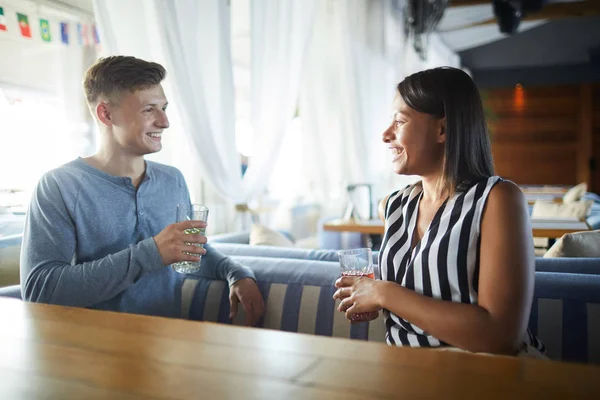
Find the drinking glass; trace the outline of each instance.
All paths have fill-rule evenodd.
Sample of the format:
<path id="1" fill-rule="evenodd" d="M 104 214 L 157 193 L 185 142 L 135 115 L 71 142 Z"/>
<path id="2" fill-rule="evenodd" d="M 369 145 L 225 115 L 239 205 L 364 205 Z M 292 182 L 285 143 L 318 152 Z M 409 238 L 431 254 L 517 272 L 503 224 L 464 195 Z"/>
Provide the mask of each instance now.
<path id="1" fill-rule="evenodd" d="M 340 262 L 341 272 L 342 276 L 356 276 L 365 277 L 373 279 L 375 278 L 374 274 L 372 252 L 371 248 L 361 248 L 357 249 L 351 249 L 338 251 L 338 255 Z M 351 322 L 360 322 L 369 321 L 377 318 L 379 314 L 378 310 L 372 312 L 356 313 L 351 315 Z"/>
<path id="2" fill-rule="evenodd" d="M 207 222 L 209 210 L 207 207 L 199 204 L 177 204 L 177 222 L 191 220 Z M 198 272 L 201 266 L 201 258 L 198 262 L 188 261 L 184 261 L 173 263 L 171 268 L 180 273 L 186 274 Z M 205 235 L 205 228 L 191 228 L 183 230 L 185 234 L 198 234 Z M 187 243 L 185 244 L 197 246 L 203 248 L 203 244 L 195 243 Z M 192 253 L 183 252 L 188 255 Z"/>

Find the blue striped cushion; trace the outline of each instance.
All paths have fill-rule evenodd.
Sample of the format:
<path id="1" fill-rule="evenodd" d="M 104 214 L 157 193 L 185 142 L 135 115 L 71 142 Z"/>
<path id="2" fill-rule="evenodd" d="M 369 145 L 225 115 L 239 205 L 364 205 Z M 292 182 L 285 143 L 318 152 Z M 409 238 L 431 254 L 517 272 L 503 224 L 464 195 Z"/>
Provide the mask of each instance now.
<path id="1" fill-rule="evenodd" d="M 254 270 L 257 278 L 258 285 L 266 304 L 265 314 L 258 323 L 259 327 L 278 330 L 357 339 L 384 341 L 385 330 L 382 317 L 372 322 L 352 325 L 336 309 L 338 303 L 331 299 L 335 290 L 334 283 L 339 276 L 339 267 L 337 263 L 282 259 L 266 259 L 247 257 L 231 257 Z M 237 317 L 231 322 L 228 317 L 229 313 L 228 289 L 224 282 L 199 279 L 186 279 L 182 289 L 182 315 L 193 320 L 201 320 L 244 325 L 243 308 L 239 308 Z"/>
<path id="2" fill-rule="evenodd" d="M 600 276 L 592 275 L 537 272 L 534 298 L 529 325 L 530 330 L 542 340 L 546 347 L 547 354 L 551 359 L 566 361 L 600 363 Z"/>

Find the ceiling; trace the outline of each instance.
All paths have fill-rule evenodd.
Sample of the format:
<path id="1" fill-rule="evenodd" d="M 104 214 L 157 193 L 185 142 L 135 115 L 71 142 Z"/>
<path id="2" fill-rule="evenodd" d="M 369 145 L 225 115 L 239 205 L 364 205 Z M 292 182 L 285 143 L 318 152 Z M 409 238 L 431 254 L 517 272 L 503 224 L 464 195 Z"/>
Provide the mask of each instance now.
<path id="1" fill-rule="evenodd" d="M 465 50 L 460 53 L 462 63 L 473 69 L 512 68 L 545 67 L 564 65 L 577 65 L 590 63 L 590 53 L 593 49 L 600 50 L 600 16 L 590 17 L 570 18 L 552 21 L 531 30 L 487 44 L 483 46 Z"/>
<path id="2" fill-rule="evenodd" d="M 459 53 L 463 65 L 472 70 L 485 69 L 509 69 L 590 64 L 590 51 L 600 47 L 600 0 L 548 0 L 548 4 L 540 12 L 529 15 L 522 21 L 516 34 L 510 36 L 501 33 L 495 20 L 491 0 L 450 0 L 450 5 L 446 10 L 443 18 L 437 28 L 444 42 L 453 50 Z"/>
<path id="3" fill-rule="evenodd" d="M 437 28 L 443 40 L 453 51 L 458 52 L 475 47 L 487 44 L 507 37 L 500 32 L 496 24 L 479 25 L 463 29 L 461 27 L 478 24 L 495 18 L 492 7 L 491 2 L 487 4 L 467 6 L 449 7 L 445 10 L 444 15 Z M 528 21 L 521 23 L 519 31 L 522 32 L 530 29 L 545 23 L 545 20 Z"/>

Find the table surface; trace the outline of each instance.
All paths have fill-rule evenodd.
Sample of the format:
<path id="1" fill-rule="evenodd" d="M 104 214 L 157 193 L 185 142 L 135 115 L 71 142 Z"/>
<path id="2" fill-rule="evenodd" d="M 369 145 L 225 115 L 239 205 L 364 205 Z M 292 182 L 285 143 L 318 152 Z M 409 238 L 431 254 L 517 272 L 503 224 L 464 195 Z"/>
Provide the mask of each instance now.
<path id="1" fill-rule="evenodd" d="M 534 237 L 559 238 L 565 234 L 589 230 L 591 228 L 584 222 L 572 221 L 532 220 L 532 232 Z M 380 235 L 384 233 L 384 225 L 382 221 L 378 219 L 367 221 L 361 221 L 337 219 L 326 222 L 323 226 L 324 231 L 351 232 L 356 232 L 364 234 L 375 234 Z"/>
<path id="2" fill-rule="evenodd" d="M 14 299 L 0 298 L 0 399 L 134 399 L 143 398 L 166 399 L 195 398 L 218 399 L 376 399 L 411 398 L 510 399 L 517 398 L 600 398 L 600 367 L 500 356 L 477 355 L 459 352 L 395 348 L 382 344 L 269 330 L 74 308 L 27 303 Z"/>

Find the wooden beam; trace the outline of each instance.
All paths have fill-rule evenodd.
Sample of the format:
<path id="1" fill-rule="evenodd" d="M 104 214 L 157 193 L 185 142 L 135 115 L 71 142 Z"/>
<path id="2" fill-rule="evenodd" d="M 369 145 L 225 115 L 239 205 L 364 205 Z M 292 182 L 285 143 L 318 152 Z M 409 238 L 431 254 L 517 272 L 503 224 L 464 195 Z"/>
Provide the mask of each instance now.
<path id="1" fill-rule="evenodd" d="M 592 188 L 590 161 L 592 159 L 593 143 L 593 97 L 592 84 L 581 84 L 580 101 L 580 120 L 578 136 L 577 161 L 577 183 L 587 182 L 589 188 Z"/>
<path id="2" fill-rule="evenodd" d="M 529 14 L 522 18 L 522 21 L 528 21 L 565 18 L 572 17 L 591 16 L 600 15 L 600 1 L 592 0 L 583 0 L 583 1 L 568 3 L 550 3 L 538 12 Z M 452 31 L 474 27 L 493 24 L 497 24 L 496 18 L 490 18 L 490 19 L 476 23 L 466 25 L 461 27 L 450 29 L 444 31 Z M 476 0 L 464 0 L 465 5 L 476 5 Z M 464 2 L 462 1 L 457 1 L 455 7 Z M 479 4 L 484 4 L 489 2 L 479 1 Z"/>

